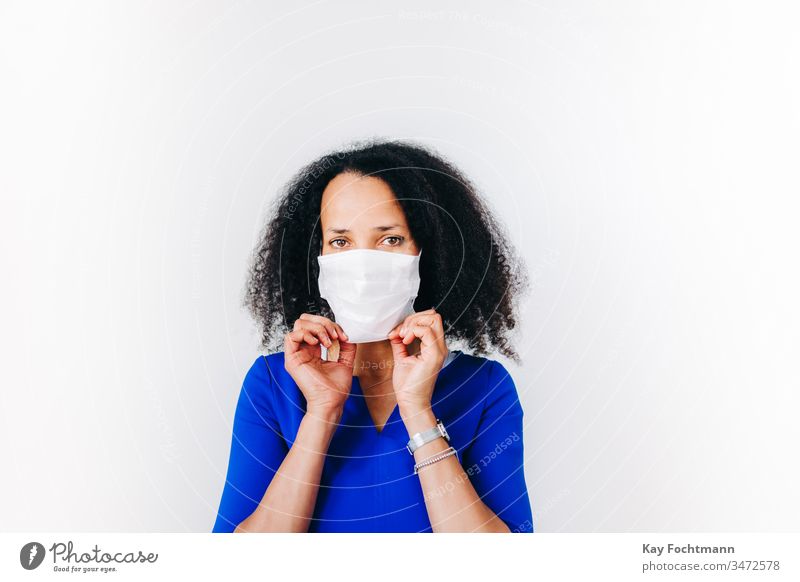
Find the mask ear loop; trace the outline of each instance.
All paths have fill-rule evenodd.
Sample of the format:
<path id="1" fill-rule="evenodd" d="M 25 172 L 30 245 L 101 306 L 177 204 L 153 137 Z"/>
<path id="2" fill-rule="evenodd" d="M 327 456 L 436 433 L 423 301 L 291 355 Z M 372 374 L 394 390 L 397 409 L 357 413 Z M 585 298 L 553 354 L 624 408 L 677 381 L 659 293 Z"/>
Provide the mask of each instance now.
<path id="1" fill-rule="evenodd" d="M 414 304 L 416 301 L 417 296 L 418 298 L 418 294 L 412 298 L 412 300 L 409 309 L 410 313 L 408 314 L 410 315 L 416 312 L 414 308 Z M 419 254 L 418 252 L 417 258 L 421 260 L 422 249 L 420 249 Z"/>

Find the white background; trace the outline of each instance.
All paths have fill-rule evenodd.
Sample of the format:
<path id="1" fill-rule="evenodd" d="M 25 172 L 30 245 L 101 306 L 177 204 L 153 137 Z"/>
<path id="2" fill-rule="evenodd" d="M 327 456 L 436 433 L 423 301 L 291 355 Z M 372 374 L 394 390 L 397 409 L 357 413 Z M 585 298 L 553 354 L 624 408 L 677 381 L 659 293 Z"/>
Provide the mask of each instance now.
<path id="1" fill-rule="evenodd" d="M 259 352 L 256 328 L 240 305 L 247 262 L 271 200 L 285 180 L 309 159 L 353 139 L 372 136 L 414 138 L 436 147 L 474 178 L 524 254 L 534 282 L 517 342 L 525 365 L 510 366 L 525 409 L 526 474 L 537 531 L 796 531 L 800 510 L 798 483 L 799 326 L 800 42 L 796 34 L 799 12 L 794 2 L 558 2 L 481 2 L 401 3 L 113 2 L 4 2 L 0 11 L 0 254 L 0 458 L 3 531 L 210 531 L 223 487 L 235 403 L 245 373 Z"/>

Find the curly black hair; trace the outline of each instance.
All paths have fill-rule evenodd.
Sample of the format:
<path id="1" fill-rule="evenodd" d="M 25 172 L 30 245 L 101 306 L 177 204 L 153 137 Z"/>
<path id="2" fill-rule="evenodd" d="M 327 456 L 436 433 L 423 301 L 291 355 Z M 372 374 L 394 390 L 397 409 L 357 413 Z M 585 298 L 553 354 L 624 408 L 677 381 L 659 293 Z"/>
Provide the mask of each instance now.
<path id="1" fill-rule="evenodd" d="M 273 204 L 270 217 L 253 253 L 245 293 L 244 304 L 261 327 L 262 347 L 275 352 L 282 349 L 283 338 L 303 312 L 334 319 L 328 303 L 320 297 L 317 281 L 319 270 L 316 258 L 321 252 L 320 208 L 323 191 L 333 178 L 344 172 L 379 178 L 389 186 L 404 211 L 413 238 L 422 252 L 420 259 L 420 289 L 414 304 L 415 311 L 435 308 L 442 318 L 447 340 L 463 341 L 475 355 L 488 354 L 491 346 L 517 363 L 521 360 L 510 341 L 510 333 L 517 324 L 517 307 L 521 295 L 528 290 L 528 279 L 521 260 L 516 254 L 503 229 L 493 216 L 473 185 L 456 167 L 431 148 L 415 142 L 372 138 L 331 152 L 308 164 L 296 173 Z"/>

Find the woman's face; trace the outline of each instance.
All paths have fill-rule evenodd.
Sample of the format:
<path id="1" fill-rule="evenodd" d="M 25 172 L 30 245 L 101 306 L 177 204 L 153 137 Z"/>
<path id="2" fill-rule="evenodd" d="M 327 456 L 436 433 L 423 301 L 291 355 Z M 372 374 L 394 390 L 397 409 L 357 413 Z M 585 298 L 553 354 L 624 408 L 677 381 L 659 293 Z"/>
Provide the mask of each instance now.
<path id="1" fill-rule="evenodd" d="M 346 172 L 338 175 L 331 180 L 323 192 L 321 204 L 322 255 L 356 249 L 369 249 L 418 255 L 419 250 L 410 233 L 404 213 L 389 186 L 378 178 Z"/>

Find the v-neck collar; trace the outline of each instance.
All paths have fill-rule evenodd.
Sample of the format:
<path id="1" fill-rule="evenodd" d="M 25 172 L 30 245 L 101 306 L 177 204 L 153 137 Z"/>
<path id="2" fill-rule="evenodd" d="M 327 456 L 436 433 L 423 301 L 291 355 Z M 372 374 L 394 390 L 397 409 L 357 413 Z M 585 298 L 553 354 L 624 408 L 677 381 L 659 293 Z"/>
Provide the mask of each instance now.
<path id="1" fill-rule="evenodd" d="M 395 424 L 394 419 L 399 413 L 399 409 L 397 404 L 395 404 L 382 429 L 379 431 L 374 421 L 366 404 L 365 396 L 362 390 L 358 376 L 353 376 L 352 391 L 356 394 L 358 401 L 357 405 L 359 409 L 360 415 L 364 417 L 367 424 L 363 428 L 371 428 L 375 435 L 379 437 L 387 432 L 390 427 Z"/>
<path id="2" fill-rule="evenodd" d="M 358 376 L 354 375 L 352 378 L 352 391 L 357 393 L 357 397 L 358 401 L 357 405 L 360 413 L 364 416 L 368 425 L 363 426 L 366 428 L 371 427 L 376 437 L 380 437 L 387 434 L 399 429 L 405 431 L 403 423 L 399 416 L 399 406 L 395 404 L 381 431 L 379 431 L 372 417 L 366 404 L 365 396 L 362 390 Z M 458 356 L 462 352 L 459 350 L 449 350 L 445 360 L 437 378 L 437 382 L 444 372 L 449 369 L 451 364 Z M 436 398 L 437 392 L 435 385 L 432 399 L 432 403 Z"/>

